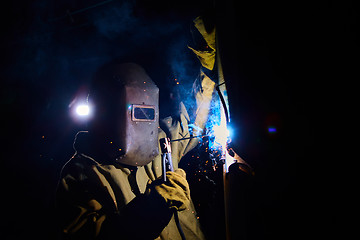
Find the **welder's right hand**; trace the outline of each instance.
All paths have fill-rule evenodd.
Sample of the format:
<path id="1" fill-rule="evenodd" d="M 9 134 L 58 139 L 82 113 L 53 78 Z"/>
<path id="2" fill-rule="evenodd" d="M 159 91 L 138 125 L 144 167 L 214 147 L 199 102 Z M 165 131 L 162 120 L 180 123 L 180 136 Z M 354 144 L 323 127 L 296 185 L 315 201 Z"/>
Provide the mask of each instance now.
<path id="1" fill-rule="evenodd" d="M 167 181 L 165 182 L 161 179 L 157 179 L 150 184 L 147 190 L 147 194 L 155 194 L 161 197 L 166 203 L 169 208 L 179 211 L 185 210 L 189 206 L 190 202 L 190 190 L 189 185 L 186 179 L 186 172 L 182 169 L 178 169 L 173 172 L 166 172 Z"/>

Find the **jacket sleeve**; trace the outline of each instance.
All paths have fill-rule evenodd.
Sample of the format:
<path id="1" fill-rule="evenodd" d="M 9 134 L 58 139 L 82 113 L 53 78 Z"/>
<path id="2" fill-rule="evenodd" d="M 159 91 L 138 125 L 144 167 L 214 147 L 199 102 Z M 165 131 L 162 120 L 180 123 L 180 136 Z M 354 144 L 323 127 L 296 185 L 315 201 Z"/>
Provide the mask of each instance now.
<path id="1" fill-rule="evenodd" d="M 203 134 L 203 130 L 207 121 L 213 92 L 215 86 L 215 82 L 208 77 L 202 70 L 200 73 L 201 87 L 199 91 L 197 91 L 195 97 L 196 101 L 195 122 L 194 120 L 193 135 L 195 136 Z M 185 147 L 184 155 L 193 149 L 198 143 L 200 139 L 194 138 L 189 141 L 189 142 L 186 148 Z"/>
<path id="2" fill-rule="evenodd" d="M 57 207 L 61 230 L 61 234 L 63 239 L 144 239 L 153 239 L 159 236 L 164 227 L 168 224 L 172 216 L 172 212 L 161 197 L 154 193 L 148 194 L 142 194 L 136 197 L 129 203 L 116 209 L 114 204 L 110 202 L 112 199 L 107 189 L 100 189 L 96 179 L 89 169 L 85 168 L 79 164 L 76 165 L 72 164 L 70 171 L 67 171 L 60 180 L 57 192 Z"/>
<path id="3" fill-rule="evenodd" d="M 106 215 L 100 200 L 95 198 L 95 197 L 87 186 L 88 180 L 88 176 L 83 173 L 78 167 L 70 167 L 66 166 L 66 170 L 70 170 L 61 179 L 58 186 L 56 199 L 56 203 L 61 233 L 63 239 L 94 239 L 99 233 L 102 225 L 106 218 Z"/>
<path id="4" fill-rule="evenodd" d="M 214 92 L 216 75 L 215 65 L 216 53 L 216 46 L 215 39 L 216 31 L 215 26 L 207 27 L 204 26 L 209 24 L 201 17 L 199 17 L 194 20 L 194 27 L 196 30 L 192 33 L 198 32 L 197 37 L 193 36 L 194 40 L 193 47 L 188 46 L 198 58 L 202 66 L 200 73 L 200 89 L 196 93 L 196 102 L 197 106 L 195 115 L 194 130 L 194 135 L 201 135 L 204 128 L 208 118 L 209 110 L 213 92 Z M 191 150 L 197 145 L 198 139 L 191 139 L 185 150 L 184 154 L 188 153 Z"/>

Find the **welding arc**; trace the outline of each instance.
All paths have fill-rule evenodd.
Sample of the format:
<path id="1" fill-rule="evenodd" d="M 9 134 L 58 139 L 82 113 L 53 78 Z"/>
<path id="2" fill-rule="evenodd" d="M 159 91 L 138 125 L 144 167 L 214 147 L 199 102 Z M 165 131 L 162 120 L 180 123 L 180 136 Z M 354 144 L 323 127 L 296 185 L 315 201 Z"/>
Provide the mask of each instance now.
<path id="1" fill-rule="evenodd" d="M 194 136 L 183 138 L 178 139 L 170 140 L 170 142 L 180 141 L 194 138 L 197 138 L 209 136 L 210 135 L 200 135 L 198 136 Z"/>

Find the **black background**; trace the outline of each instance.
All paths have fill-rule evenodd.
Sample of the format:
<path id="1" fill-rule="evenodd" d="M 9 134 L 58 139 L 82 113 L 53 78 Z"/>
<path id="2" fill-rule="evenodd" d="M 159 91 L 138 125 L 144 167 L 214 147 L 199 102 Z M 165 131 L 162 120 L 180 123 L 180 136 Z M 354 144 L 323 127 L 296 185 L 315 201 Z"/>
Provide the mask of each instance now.
<path id="1" fill-rule="evenodd" d="M 225 77 L 229 83 L 230 108 L 235 134 L 233 141 L 239 154 L 255 168 L 256 175 L 255 206 L 261 218 L 259 228 L 250 230 L 262 232 L 252 237 L 289 239 L 331 236 L 345 234 L 338 228 L 340 211 L 336 198 L 343 195 L 339 182 L 342 163 L 335 159 L 339 140 L 336 133 L 343 132 L 346 124 L 338 119 L 352 117 L 344 112 L 343 94 L 349 95 L 350 84 L 357 80 L 355 69 L 358 64 L 359 45 L 358 32 L 358 7 L 354 1 L 218 1 L 217 15 L 219 23 Z M 15 239 L 35 237 L 39 239 L 57 239 L 54 211 L 54 194 L 61 167 L 73 154 L 72 144 L 74 133 L 84 128 L 84 123 L 75 119 L 71 113 L 73 109 L 72 101 L 84 98 L 92 73 L 102 64 L 117 57 L 135 59 L 143 65 L 162 92 L 172 87 L 171 81 L 176 78 L 185 86 L 195 78 L 199 68 L 196 59 L 187 48 L 191 21 L 212 6 L 212 1 L 111 1 L 92 1 L 20 1 L 8 3 L 4 7 L 1 19 L 1 133 L 2 143 L 1 170 L 3 221 L 1 233 L 1 239 Z M 269 134 L 267 129 L 270 125 L 277 127 L 277 134 Z"/>

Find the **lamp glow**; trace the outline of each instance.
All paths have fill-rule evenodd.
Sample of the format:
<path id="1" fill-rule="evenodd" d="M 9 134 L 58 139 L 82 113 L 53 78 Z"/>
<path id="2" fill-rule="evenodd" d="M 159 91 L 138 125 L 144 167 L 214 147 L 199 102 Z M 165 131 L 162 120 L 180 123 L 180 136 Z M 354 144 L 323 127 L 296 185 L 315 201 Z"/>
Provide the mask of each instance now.
<path id="1" fill-rule="evenodd" d="M 82 104 L 84 105 L 81 105 L 77 106 L 76 111 L 77 115 L 82 116 L 88 116 L 90 113 L 90 109 L 88 105 Z"/>

